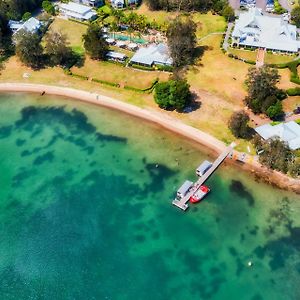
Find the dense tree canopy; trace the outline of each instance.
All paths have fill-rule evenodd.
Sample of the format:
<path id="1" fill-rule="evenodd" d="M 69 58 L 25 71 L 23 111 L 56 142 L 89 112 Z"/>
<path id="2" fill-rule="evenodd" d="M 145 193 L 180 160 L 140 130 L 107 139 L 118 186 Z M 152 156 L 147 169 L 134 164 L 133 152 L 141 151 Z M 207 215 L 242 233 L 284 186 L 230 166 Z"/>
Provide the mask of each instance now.
<path id="1" fill-rule="evenodd" d="M 241 110 L 243 111 L 238 111 L 233 113 L 230 119 L 228 124 L 229 128 L 235 137 L 240 138 L 249 138 L 251 133 L 251 128 L 248 126 L 249 118 L 248 114 L 245 111 Z"/>
<path id="2" fill-rule="evenodd" d="M 267 114 L 271 118 L 276 118 L 282 114 L 282 106 L 280 102 L 284 97 L 284 93 L 276 87 L 277 82 L 279 81 L 280 77 L 277 70 L 267 67 L 258 68 L 250 68 L 248 72 L 247 77 L 245 82 L 247 86 L 248 90 L 248 95 L 245 99 L 246 104 L 252 109 L 254 113 L 263 113 Z"/>
<path id="3" fill-rule="evenodd" d="M 266 141 L 262 140 L 260 137 L 256 136 L 254 140 L 254 144 L 261 153 L 259 157 L 260 162 L 270 168 L 276 170 L 286 173 L 289 173 L 294 176 L 300 176 L 300 162 L 299 157 L 296 157 L 295 153 L 291 150 L 289 148 L 287 144 L 283 142 L 278 139 L 273 139 Z"/>
<path id="4" fill-rule="evenodd" d="M 16 41 L 16 53 L 20 60 L 26 65 L 33 68 L 37 68 L 40 67 L 43 61 L 43 49 L 40 42 L 40 38 L 37 34 L 29 32 L 24 30 L 20 30 L 16 35 L 15 39 Z"/>
<path id="5" fill-rule="evenodd" d="M 170 0 L 146 0 L 147 3 L 150 9 L 155 10 L 165 10 L 169 11 L 174 10 L 197 11 L 206 11 L 213 8 L 219 6 L 217 5 L 220 5 L 222 10 L 223 7 L 227 2 L 223 0 Z"/>
<path id="6" fill-rule="evenodd" d="M 26 11 L 27 12 L 32 12 L 37 8 L 41 6 L 42 0 L 0 0 L 3 4 L 5 6 L 6 14 L 7 12 L 7 17 L 11 19 L 20 19 Z"/>
<path id="7" fill-rule="evenodd" d="M 155 101 L 161 108 L 168 109 L 176 109 L 179 111 L 183 110 L 185 106 L 189 104 L 191 100 L 191 95 L 188 83 L 184 80 L 170 80 L 166 82 L 158 83 L 155 88 L 155 93 L 154 97 Z"/>
<path id="8" fill-rule="evenodd" d="M 46 38 L 46 42 L 45 47 L 46 53 L 48 56 L 51 64 L 56 65 L 62 65 L 66 64 L 71 57 L 72 55 L 72 51 L 70 47 L 68 45 L 67 36 L 63 34 L 60 32 L 51 31 L 47 33 Z"/>
<path id="9" fill-rule="evenodd" d="M 173 20 L 170 24 L 168 28 L 167 33 L 168 44 L 173 62 L 174 66 L 177 67 L 183 66 L 192 63 L 194 57 L 194 53 L 196 45 L 196 25 L 190 18 L 179 16 Z"/>
<path id="10" fill-rule="evenodd" d="M 86 34 L 83 35 L 84 47 L 86 51 L 91 57 L 93 59 L 97 59 L 104 60 L 109 49 L 108 45 L 104 37 L 103 36 L 103 31 L 101 27 L 97 24 L 90 24 L 88 28 Z"/>
<path id="11" fill-rule="evenodd" d="M 49 1 L 43 1 L 42 3 L 42 7 L 47 13 L 51 15 L 55 15 L 55 8 L 53 4 Z"/>
<path id="12" fill-rule="evenodd" d="M 298 27 L 300 27 L 300 6 L 297 6 L 293 8 L 291 12 L 291 19 L 295 24 Z"/>
<path id="13" fill-rule="evenodd" d="M 186 11 L 196 11 L 205 12 L 209 10 L 212 10 L 228 18 L 234 15 L 234 13 L 227 0 L 146 0 L 147 4 L 151 10 L 164 10 L 169 11 L 176 10 L 181 11 L 179 10 Z"/>

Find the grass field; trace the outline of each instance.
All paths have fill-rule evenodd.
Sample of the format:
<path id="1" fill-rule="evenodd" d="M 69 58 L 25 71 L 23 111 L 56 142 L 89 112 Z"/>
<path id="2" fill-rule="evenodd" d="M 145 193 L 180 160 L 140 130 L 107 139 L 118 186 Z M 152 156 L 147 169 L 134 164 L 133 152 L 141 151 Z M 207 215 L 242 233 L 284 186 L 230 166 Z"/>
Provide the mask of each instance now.
<path id="1" fill-rule="evenodd" d="M 214 32 L 223 32 L 226 27 L 226 23 L 224 18 L 220 16 L 214 15 L 213 16 L 210 12 L 206 14 L 196 13 L 192 14 L 194 22 L 197 24 L 197 38 L 200 38 Z M 154 11 L 150 11 L 146 5 L 147 4 L 143 4 L 136 12 L 147 16 L 149 20 L 153 21 L 155 20 L 158 24 L 162 25 L 163 24 L 167 24 L 174 18 L 179 14 L 176 12 Z"/>
<path id="2" fill-rule="evenodd" d="M 155 79 L 158 78 L 163 81 L 168 79 L 169 75 L 168 73 L 154 71 L 148 72 L 146 71 L 136 70 L 132 68 L 128 68 L 109 62 L 103 62 L 92 60 L 86 57 L 85 63 L 83 67 L 73 67 L 71 71 L 77 74 L 111 82 L 120 84 L 120 86 L 128 85 L 137 88 L 144 89 L 150 87 Z"/>
<path id="3" fill-rule="evenodd" d="M 84 53 L 83 43 L 82 39 L 82 35 L 86 33 L 87 27 L 86 25 L 81 24 L 67 20 L 59 18 L 55 18 L 54 22 L 50 25 L 50 30 L 59 31 L 67 35 L 68 40 L 72 48 L 76 53 L 80 54 Z"/>
<path id="4" fill-rule="evenodd" d="M 291 61 L 297 56 L 293 55 L 284 55 L 268 53 L 265 53 L 265 63 L 268 64 L 275 64 L 286 63 Z M 228 52 L 238 56 L 239 57 L 248 60 L 256 61 L 257 51 L 243 50 L 244 49 L 229 48 Z"/>

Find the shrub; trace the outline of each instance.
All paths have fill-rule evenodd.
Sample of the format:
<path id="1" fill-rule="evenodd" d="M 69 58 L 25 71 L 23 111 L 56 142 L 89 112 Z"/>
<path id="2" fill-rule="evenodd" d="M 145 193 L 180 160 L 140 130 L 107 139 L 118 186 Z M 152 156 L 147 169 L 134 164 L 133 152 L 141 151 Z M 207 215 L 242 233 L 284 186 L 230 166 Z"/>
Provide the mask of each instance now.
<path id="1" fill-rule="evenodd" d="M 286 89 L 286 93 L 290 96 L 299 96 L 300 94 L 300 88 L 298 87 L 294 88 L 291 88 L 287 90 Z"/>
<path id="2" fill-rule="evenodd" d="M 184 107 L 190 103 L 191 99 L 191 94 L 189 89 L 189 85 L 186 80 L 170 80 L 166 82 L 158 83 L 155 87 L 155 93 L 154 97 L 155 101 L 161 108 L 168 109 L 177 109 L 178 111 L 182 111 Z"/>
<path id="3" fill-rule="evenodd" d="M 228 126 L 231 131 L 235 137 L 240 138 L 249 138 L 250 136 L 251 130 L 249 126 L 248 127 L 249 118 L 248 114 L 245 111 L 241 110 L 243 111 L 238 111 L 233 113 L 228 123 Z"/>

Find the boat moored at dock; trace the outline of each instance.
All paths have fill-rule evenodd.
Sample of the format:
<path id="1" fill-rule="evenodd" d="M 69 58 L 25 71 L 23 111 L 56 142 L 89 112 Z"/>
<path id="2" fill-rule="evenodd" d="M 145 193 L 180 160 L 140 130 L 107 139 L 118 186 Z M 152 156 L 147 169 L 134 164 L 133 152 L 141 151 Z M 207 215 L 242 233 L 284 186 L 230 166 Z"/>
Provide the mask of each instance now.
<path id="1" fill-rule="evenodd" d="M 196 170 L 196 172 L 197 176 L 201 177 L 202 176 L 212 167 L 212 163 L 210 161 L 207 160 L 203 161 L 201 165 L 200 164 Z"/>
<path id="2" fill-rule="evenodd" d="M 178 190 L 177 193 L 177 198 L 180 199 L 184 197 L 189 191 L 192 187 L 193 186 L 193 182 L 188 180 L 186 180 Z"/>
<path id="3" fill-rule="evenodd" d="M 198 189 L 197 190 L 190 198 L 190 202 L 193 203 L 197 203 L 201 201 L 210 191 L 209 187 L 205 186 L 207 185 L 203 185 Z"/>

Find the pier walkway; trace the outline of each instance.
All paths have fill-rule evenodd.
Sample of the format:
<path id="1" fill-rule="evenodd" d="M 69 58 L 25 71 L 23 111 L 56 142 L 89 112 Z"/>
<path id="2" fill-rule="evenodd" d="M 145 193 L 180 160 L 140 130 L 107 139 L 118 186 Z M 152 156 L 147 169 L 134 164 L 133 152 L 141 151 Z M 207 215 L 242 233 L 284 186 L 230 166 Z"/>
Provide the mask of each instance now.
<path id="1" fill-rule="evenodd" d="M 172 201 L 172 204 L 185 211 L 188 207 L 187 203 L 192 195 L 193 195 L 197 192 L 201 185 L 203 185 L 208 179 L 217 169 L 227 157 L 229 155 L 232 153 L 233 149 L 236 145 L 237 144 L 233 143 L 225 149 L 214 162 L 210 169 L 201 177 L 195 182 L 194 186 L 182 199 L 178 200 L 176 199 Z"/>

